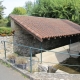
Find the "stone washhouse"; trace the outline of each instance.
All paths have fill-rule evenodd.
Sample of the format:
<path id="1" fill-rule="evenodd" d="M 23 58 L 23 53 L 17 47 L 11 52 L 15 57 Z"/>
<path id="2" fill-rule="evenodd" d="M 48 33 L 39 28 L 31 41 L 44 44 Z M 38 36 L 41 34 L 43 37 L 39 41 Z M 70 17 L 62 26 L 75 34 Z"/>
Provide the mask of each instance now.
<path id="1" fill-rule="evenodd" d="M 13 38 L 13 42 L 15 43 L 22 44 L 24 45 L 42 49 L 50 50 L 62 46 L 72 43 L 77 42 L 79 40 L 80 32 L 80 27 L 79 25 L 72 22 L 68 20 L 64 19 L 57 19 L 51 18 L 39 17 L 31 16 L 15 15 L 10 15 L 11 21 L 11 26 L 12 30 L 16 31 L 15 32 Z M 19 46 L 14 45 L 13 48 L 14 46 L 14 52 L 18 52 L 20 54 L 24 54 L 26 56 L 30 56 L 30 50 L 27 48 L 26 48 Z M 38 50 L 32 50 L 33 56 L 41 51 Z"/>

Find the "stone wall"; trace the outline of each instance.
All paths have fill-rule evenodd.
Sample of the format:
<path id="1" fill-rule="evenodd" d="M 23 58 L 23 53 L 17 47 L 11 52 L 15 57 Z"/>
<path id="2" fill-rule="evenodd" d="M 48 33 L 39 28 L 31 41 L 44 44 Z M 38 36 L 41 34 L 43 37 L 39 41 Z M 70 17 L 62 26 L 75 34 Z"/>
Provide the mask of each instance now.
<path id="1" fill-rule="evenodd" d="M 24 29 L 21 27 L 16 23 L 12 20 L 11 21 L 11 26 L 14 31 L 15 29 L 15 33 L 13 38 L 13 42 L 15 43 L 22 44 L 28 46 L 39 48 L 41 48 L 41 42 L 35 38 L 35 37 L 30 34 Z M 51 38 L 50 40 L 46 39 L 43 40 L 42 45 L 43 50 L 44 49 L 48 49 L 48 50 L 58 47 L 65 45 L 70 43 L 70 38 L 72 39 L 72 42 L 76 42 L 77 41 L 77 37 L 79 36 L 72 36 L 72 37 L 68 37 L 64 38 L 66 37 L 59 38 L 55 38 L 57 39 Z M 14 52 L 16 52 L 22 55 L 29 56 L 30 52 L 29 48 L 19 47 L 21 46 L 14 45 Z M 33 50 L 33 55 L 34 55 L 39 52 L 41 51 L 37 50 Z"/>
<path id="2" fill-rule="evenodd" d="M 9 44 L 12 43 L 13 41 L 13 36 L 6 36 L 4 37 L 0 36 L 0 54 L 0 58 L 4 58 L 5 57 L 4 52 L 4 43 L 2 42 L 1 41 L 8 41 L 5 43 L 6 51 L 6 55 L 13 53 L 13 44 Z M 10 42 L 10 43 L 6 43 L 9 42 Z"/>

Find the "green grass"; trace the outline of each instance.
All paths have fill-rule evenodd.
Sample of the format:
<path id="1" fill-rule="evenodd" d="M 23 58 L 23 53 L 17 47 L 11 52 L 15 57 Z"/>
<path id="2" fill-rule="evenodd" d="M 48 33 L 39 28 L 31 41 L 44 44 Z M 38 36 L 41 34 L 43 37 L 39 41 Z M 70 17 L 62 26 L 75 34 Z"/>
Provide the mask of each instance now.
<path id="1" fill-rule="evenodd" d="M 11 35 L 11 28 L 9 27 L 0 27 L 0 36 L 2 34 Z"/>
<path id="2" fill-rule="evenodd" d="M 11 67 L 10 64 L 7 63 L 1 60 L 0 59 L 0 64 L 2 64 L 6 66 L 7 67 Z"/>

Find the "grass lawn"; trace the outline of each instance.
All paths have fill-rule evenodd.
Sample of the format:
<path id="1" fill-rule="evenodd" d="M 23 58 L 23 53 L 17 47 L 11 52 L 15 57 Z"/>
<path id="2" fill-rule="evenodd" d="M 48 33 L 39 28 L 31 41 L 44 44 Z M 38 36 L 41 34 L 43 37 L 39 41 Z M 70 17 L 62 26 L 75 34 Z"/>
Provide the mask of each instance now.
<path id="1" fill-rule="evenodd" d="M 6 35 L 10 36 L 8 35 L 11 35 L 11 31 L 12 31 L 10 27 L 0 27 L 0 33 L 1 37 L 3 35 L 7 36 Z"/>

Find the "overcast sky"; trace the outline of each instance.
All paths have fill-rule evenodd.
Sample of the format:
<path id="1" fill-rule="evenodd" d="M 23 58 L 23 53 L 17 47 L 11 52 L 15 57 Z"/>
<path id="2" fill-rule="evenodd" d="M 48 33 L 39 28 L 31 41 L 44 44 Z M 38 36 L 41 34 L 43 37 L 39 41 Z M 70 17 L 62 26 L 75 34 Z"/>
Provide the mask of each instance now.
<path id="1" fill-rule="evenodd" d="M 3 1 L 2 5 L 3 4 L 4 7 L 5 5 L 6 9 L 4 11 L 5 15 L 3 16 L 8 16 L 12 11 L 14 8 L 15 7 L 24 7 L 25 3 L 25 2 L 30 1 L 34 2 L 36 0 L 0 0 L 1 1 Z"/>

